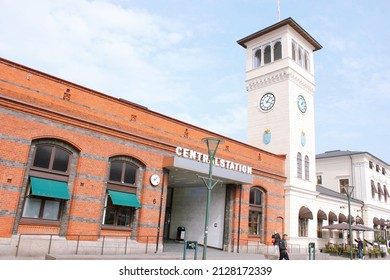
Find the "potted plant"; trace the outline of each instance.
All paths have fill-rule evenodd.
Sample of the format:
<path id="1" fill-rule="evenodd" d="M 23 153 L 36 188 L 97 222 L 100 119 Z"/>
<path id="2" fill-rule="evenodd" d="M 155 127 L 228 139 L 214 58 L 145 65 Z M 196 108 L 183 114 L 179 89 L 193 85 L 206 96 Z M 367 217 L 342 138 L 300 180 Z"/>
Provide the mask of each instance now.
<path id="1" fill-rule="evenodd" d="M 324 250 L 325 253 L 330 253 L 328 254 L 336 256 L 338 254 L 338 250 L 337 247 L 331 246 L 326 245 L 325 249 Z"/>
<path id="2" fill-rule="evenodd" d="M 373 254 L 373 249 L 371 248 L 369 249 L 368 250 L 368 255 L 370 259 L 372 258 Z"/>
<path id="3" fill-rule="evenodd" d="M 380 255 L 380 250 L 378 248 L 374 248 L 376 249 L 373 249 L 373 253 L 376 259 L 377 257 L 378 259 L 378 255 Z"/>
<path id="4" fill-rule="evenodd" d="M 364 259 L 366 255 L 367 256 L 368 253 L 366 248 L 363 248 L 362 252 L 363 256 Z"/>
<path id="5" fill-rule="evenodd" d="M 344 250 L 343 255 L 345 257 L 350 257 L 351 255 L 351 253 L 349 252 L 351 252 L 349 247 L 348 247 Z M 356 258 L 357 250 L 353 248 L 352 251 L 352 258 L 354 259 Z"/>

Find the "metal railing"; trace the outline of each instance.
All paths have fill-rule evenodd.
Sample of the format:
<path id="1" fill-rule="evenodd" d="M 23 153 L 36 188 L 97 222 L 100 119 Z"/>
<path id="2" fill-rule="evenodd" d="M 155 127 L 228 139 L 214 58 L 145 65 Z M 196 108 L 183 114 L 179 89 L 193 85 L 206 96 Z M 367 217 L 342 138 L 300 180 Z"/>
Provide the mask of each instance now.
<path id="1" fill-rule="evenodd" d="M 232 245 L 231 250 L 232 252 L 243 253 L 260 254 L 267 255 L 271 255 L 275 253 L 274 245 L 271 243 L 261 243 L 258 241 L 251 240 L 247 239 L 241 239 L 239 240 L 236 238 L 232 240 Z M 297 244 L 288 244 L 288 252 L 293 253 L 302 253 L 301 250 L 301 245 Z M 306 252 L 306 248 L 304 248 L 304 252 Z"/>
<path id="2" fill-rule="evenodd" d="M 152 251 L 156 248 L 157 238 L 156 236 L 136 236 L 104 235 L 71 235 L 61 236 L 53 234 L 20 234 L 18 237 L 16 246 L 15 257 L 21 256 L 43 256 L 47 254 L 70 255 L 77 255 L 81 254 L 90 255 L 115 255 L 140 254 L 146 254 Z"/>

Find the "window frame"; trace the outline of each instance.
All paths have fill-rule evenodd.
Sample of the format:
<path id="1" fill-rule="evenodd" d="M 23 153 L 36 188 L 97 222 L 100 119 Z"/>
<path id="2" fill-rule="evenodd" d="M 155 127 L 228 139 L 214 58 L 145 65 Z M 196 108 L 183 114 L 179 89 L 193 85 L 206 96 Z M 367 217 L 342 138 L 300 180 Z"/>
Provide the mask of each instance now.
<path id="1" fill-rule="evenodd" d="M 110 161 L 110 165 L 109 169 L 108 180 L 107 179 L 108 184 L 113 185 L 121 186 L 126 187 L 136 187 L 137 180 L 139 172 L 138 173 L 139 167 L 130 161 L 122 159 L 115 159 Z M 117 181 L 113 180 L 110 179 L 111 175 L 111 170 L 112 163 L 116 163 L 114 162 L 120 162 L 122 163 L 121 172 L 121 181 Z M 134 182 L 132 183 L 126 183 L 124 180 L 126 173 L 126 166 L 127 164 L 132 167 L 133 167 L 135 171 L 134 174 Z"/>
<path id="2" fill-rule="evenodd" d="M 302 155 L 299 151 L 297 154 L 297 177 L 301 179 L 303 178 L 303 172 L 302 168 L 303 170 L 302 159 Z"/>
<path id="3" fill-rule="evenodd" d="M 310 180 L 310 169 L 309 165 L 310 163 L 309 158 L 306 154 L 304 158 L 305 172 L 305 180 Z"/>
<path id="4" fill-rule="evenodd" d="M 66 213 L 65 208 L 69 207 L 68 201 L 64 199 L 33 195 L 31 187 L 31 177 L 37 177 L 50 180 L 62 181 L 68 183 L 73 173 L 72 168 L 72 162 L 79 157 L 77 155 L 77 150 L 67 143 L 66 142 L 53 139 L 36 139 L 31 145 L 32 152 L 29 155 L 29 162 L 27 171 L 26 184 L 23 191 L 23 194 L 20 199 L 23 206 L 19 210 L 17 215 L 20 217 L 19 224 L 24 225 L 34 224 L 43 225 L 60 226 L 62 222 L 61 221 Z M 50 147 L 50 156 L 49 163 L 47 168 L 34 165 L 39 147 Z M 53 167 L 57 149 L 67 153 L 68 157 L 67 160 L 66 171 L 55 170 Z M 55 201 L 59 202 L 57 215 L 56 219 L 48 219 L 44 218 L 45 211 L 45 207 L 48 201 Z M 38 217 L 27 217 L 25 212 L 29 202 L 29 198 L 39 200 L 39 213 Z M 71 193 L 71 189 L 67 190 Z"/>
<path id="5" fill-rule="evenodd" d="M 108 192 L 107 191 L 106 195 L 104 207 L 103 212 L 102 227 L 105 228 L 126 229 L 131 230 L 133 227 L 133 223 L 135 219 L 136 208 L 132 207 L 129 207 L 118 205 L 113 204 L 112 200 L 110 197 Z M 121 210 L 130 211 L 129 215 L 129 221 L 128 225 L 118 225 L 119 217 L 120 214 L 123 213 Z M 115 210 L 114 224 L 106 224 L 107 215 L 107 211 L 112 209 L 112 210 Z"/>
<path id="6" fill-rule="evenodd" d="M 30 169 L 33 170 L 42 171 L 55 174 L 64 174 L 69 175 L 70 169 L 70 164 L 72 160 L 73 153 L 67 149 L 55 144 L 47 143 L 40 143 L 35 145 L 35 150 L 33 155 Z M 38 148 L 43 146 L 50 147 L 51 151 L 49 163 L 49 167 L 47 168 L 42 167 L 34 165 L 36 159 Z M 57 149 L 66 152 L 68 155 L 68 161 L 66 171 L 57 170 L 53 169 L 53 167 L 57 150 Z"/>
<path id="7" fill-rule="evenodd" d="M 257 187 L 252 187 L 250 190 L 249 202 L 248 231 L 248 235 L 260 237 L 263 236 L 264 219 L 264 215 L 265 193 L 261 188 Z M 257 201 L 257 196 L 258 198 L 257 193 L 259 194 L 259 201 Z M 254 199 L 252 201 L 252 194 L 253 192 L 253 197 Z"/>

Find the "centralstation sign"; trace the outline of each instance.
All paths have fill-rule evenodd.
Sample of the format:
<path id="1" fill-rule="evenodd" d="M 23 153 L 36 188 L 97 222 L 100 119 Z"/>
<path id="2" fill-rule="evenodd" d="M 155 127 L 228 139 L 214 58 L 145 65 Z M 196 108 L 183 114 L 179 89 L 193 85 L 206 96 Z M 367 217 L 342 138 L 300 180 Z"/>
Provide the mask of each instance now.
<path id="1" fill-rule="evenodd" d="M 213 165 L 216 166 L 226 169 L 240 172 L 251 175 L 252 173 L 252 167 L 231 161 L 228 160 L 215 157 L 213 161 Z M 185 158 L 198 161 L 199 162 L 205 163 L 209 163 L 209 155 L 196 151 L 185 148 L 179 146 L 177 147 L 176 148 L 176 155 Z"/>

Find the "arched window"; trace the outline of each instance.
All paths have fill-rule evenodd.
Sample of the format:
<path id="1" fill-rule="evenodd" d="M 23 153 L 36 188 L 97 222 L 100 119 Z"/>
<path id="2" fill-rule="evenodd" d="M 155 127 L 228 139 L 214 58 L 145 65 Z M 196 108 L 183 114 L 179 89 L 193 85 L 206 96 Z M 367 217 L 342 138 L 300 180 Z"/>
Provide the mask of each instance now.
<path id="1" fill-rule="evenodd" d="M 383 191 L 381 187 L 381 184 L 379 183 L 377 183 L 378 194 L 378 198 L 380 202 L 381 201 L 383 193 Z"/>
<path id="2" fill-rule="evenodd" d="M 297 176 L 298 178 L 302 178 L 302 157 L 301 153 L 298 152 L 297 157 Z"/>
<path id="3" fill-rule="evenodd" d="M 138 186 L 140 183 L 142 175 L 140 170 L 142 166 L 136 160 L 126 157 L 116 157 L 111 159 L 110 160 L 109 171 L 106 196 L 104 209 L 103 222 L 103 226 L 108 227 L 122 227 L 132 228 L 136 209 L 140 208 L 141 205 L 137 197 Z"/>
<path id="4" fill-rule="evenodd" d="M 257 187 L 253 187 L 250 191 L 249 212 L 249 220 L 248 227 L 249 235 L 254 235 L 258 236 L 262 235 L 263 227 L 263 221 L 264 195 L 265 195 L 263 191 Z"/>
<path id="5" fill-rule="evenodd" d="M 371 180 L 371 191 L 373 200 L 375 198 L 375 194 L 379 192 L 377 190 L 375 184 L 373 180 Z"/>
<path id="6" fill-rule="evenodd" d="M 267 45 L 264 50 L 264 64 L 267 64 L 271 62 L 271 46 L 269 45 Z"/>
<path id="7" fill-rule="evenodd" d="M 21 217 L 25 223 L 32 219 L 44 221 L 59 221 L 63 215 L 65 202 L 70 199 L 70 194 L 68 186 L 72 156 L 76 155 L 76 151 L 70 146 L 57 140 L 43 139 L 34 142 L 31 148 L 32 163 L 29 169 L 28 179 L 26 189 L 25 196 L 21 197 L 24 201 Z"/>
<path id="8" fill-rule="evenodd" d="M 299 214 L 298 234 L 299 237 L 307 237 L 308 235 L 308 233 L 309 219 L 313 219 L 313 215 L 310 209 L 304 206 L 303 205 L 300 209 Z"/>
<path id="9" fill-rule="evenodd" d="M 297 45 L 293 40 L 292 45 L 292 60 L 293 60 L 297 62 Z"/>
<path id="10" fill-rule="evenodd" d="M 323 221 L 328 219 L 327 215 L 324 211 L 320 210 L 318 210 L 317 215 L 317 236 L 318 238 L 322 238 L 322 229 L 321 229 L 323 225 Z"/>
<path id="11" fill-rule="evenodd" d="M 305 70 L 309 71 L 310 69 L 310 62 L 309 53 L 306 51 L 305 50 L 304 57 L 304 66 Z"/>
<path id="12" fill-rule="evenodd" d="M 260 67 L 261 65 L 262 58 L 261 60 L 262 53 L 261 49 L 257 49 L 255 52 L 254 57 L 254 68 Z"/>
<path id="13" fill-rule="evenodd" d="M 68 169 L 69 163 L 70 152 L 60 147 L 49 144 L 41 144 L 36 146 L 36 149 L 33 162 L 33 168 L 44 169 L 49 172 L 62 172 L 67 173 Z"/>
<path id="14" fill-rule="evenodd" d="M 309 180 L 310 179 L 309 176 L 310 171 L 309 168 L 309 158 L 306 154 L 305 159 L 305 180 Z"/>
<path id="15" fill-rule="evenodd" d="M 274 61 L 278 60 L 282 58 L 282 46 L 280 41 L 277 41 L 274 45 Z"/>
<path id="16" fill-rule="evenodd" d="M 301 46 L 299 46 L 298 51 L 298 64 L 301 66 L 303 66 L 303 50 Z"/>
<path id="17" fill-rule="evenodd" d="M 110 169 L 109 180 L 110 182 L 125 185 L 134 185 L 136 179 L 136 175 L 137 167 L 130 163 L 125 161 L 117 160 L 116 161 L 112 161 L 110 165 Z"/>
<path id="18" fill-rule="evenodd" d="M 338 217 L 337 216 L 334 212 L 330 211 L 328 215 L 328 224 L 331 225 L 338 221 Z M 329 230 L 329 237 L 332 238 L 333 238 L 333 230 Z"/>

